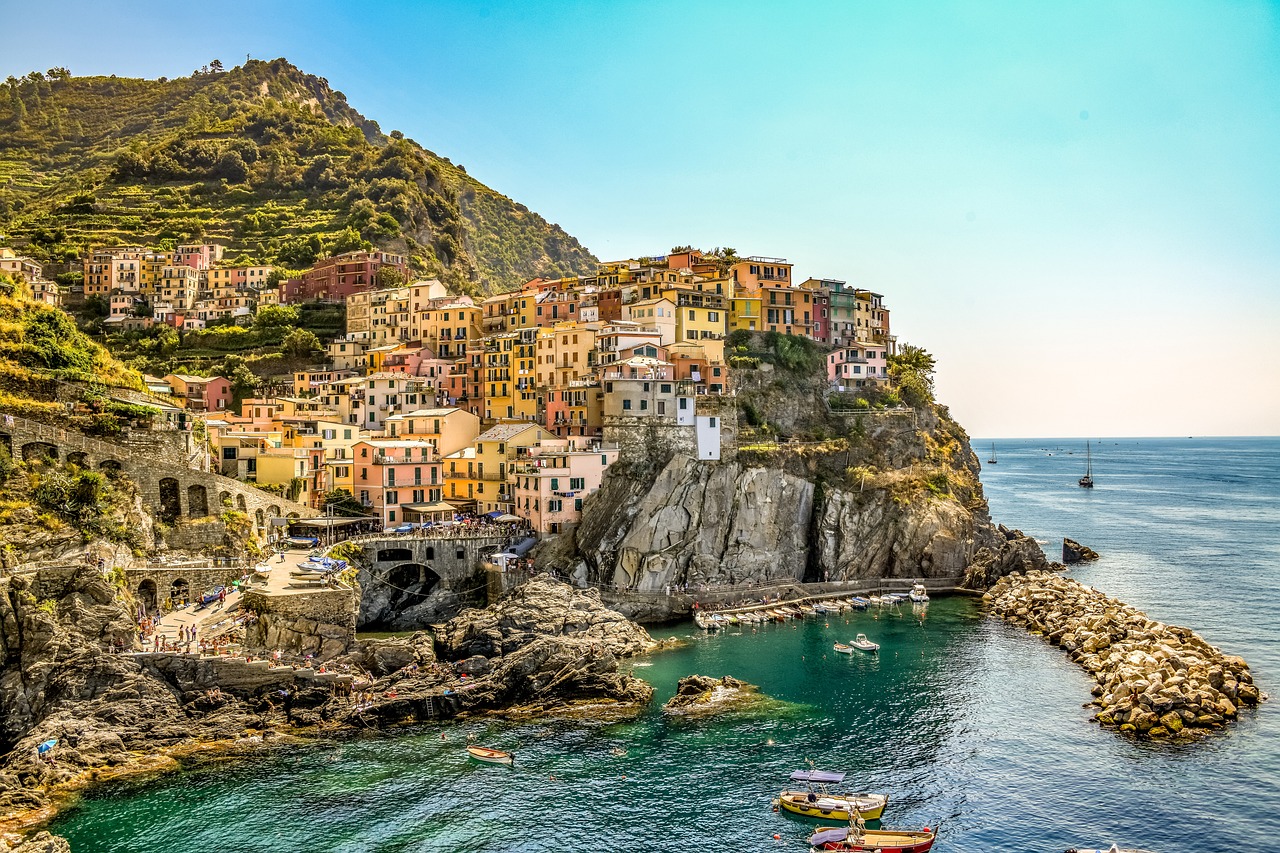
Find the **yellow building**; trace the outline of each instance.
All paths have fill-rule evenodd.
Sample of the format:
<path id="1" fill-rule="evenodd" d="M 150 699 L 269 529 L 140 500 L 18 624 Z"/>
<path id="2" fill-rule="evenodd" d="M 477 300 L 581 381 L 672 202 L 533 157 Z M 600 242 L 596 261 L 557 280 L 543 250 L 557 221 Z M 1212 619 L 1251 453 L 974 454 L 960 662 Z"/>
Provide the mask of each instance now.
<path id="1" fill-rule="evenodd" d="M 504 423 L 496 426 L 481 434 L 475 442 L 475 469 L 477 510 L 482 513 L 494 511 L 510 513 L 514 507 L 511 482 L 512 468 L 516 460 L 527 455 L 528 448 L 542 440 L 555 439 L 554 435 L 536 424 L 526 423 Z"/>
<path id="2" fill-rule="evenodd" d="M 461 507 L 477 500 L 481 483 L 476 474 L 476 450 L 474 446 L 470 446 L 448 455 L 443 460 L 443 475 L 445 482 L 445 500 Z"/>
<path id="3" fill-rule="evenodd" d="M 763 331 L 763 318 L 761 314 L 762 302 L 758 290 L 754 295 L 736 295 L 730 300 L 729 331 Z"/>
<path id="4" fill-rule="evenodd" d="M 590 377 L 596 364 L 595 346 L 599 323 L 580 324 L 573 321 L 540 330 L 537 335 L 534 362 L 534 379 L 536 387 L 542 388 L 569 384 L 572 380 Z"/>
<path id="5" fill-rule="evenodd" d="M 425 439 L 431 443 L 439 456 L 446 457 L 472 445 L 480 433 L 480 420 L 474 414 L 456 407 L 421 409 L 388 417 L 385 424 L 387 435 L 391 437 Z"/>

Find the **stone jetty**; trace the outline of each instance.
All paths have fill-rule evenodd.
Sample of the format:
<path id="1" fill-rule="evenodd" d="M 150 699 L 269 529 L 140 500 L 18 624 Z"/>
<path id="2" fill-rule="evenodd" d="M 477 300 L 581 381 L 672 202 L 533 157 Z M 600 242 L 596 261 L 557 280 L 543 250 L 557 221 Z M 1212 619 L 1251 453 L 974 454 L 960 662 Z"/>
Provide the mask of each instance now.
<path id="1" fill-rule="evenodd" d="M 1190 629 L 1163 624 L 1140 611 L 1079 582 L 1049 572 L 1035 571 L 1003 577 L 982 598 L 994 615 L 1041 635 L 1067 651 L 1071 658 L 1096 679 L 1092 704 L 1099 707 L 1094 719 L 1103 726 L 1151 739 L 1188 738 L 1215 729 L 1236 718 L 1240 707 L 1258 704 L 1268 697 L 1254 685 L 1247 663 L 1240 657 L 1224 654 Z"/>

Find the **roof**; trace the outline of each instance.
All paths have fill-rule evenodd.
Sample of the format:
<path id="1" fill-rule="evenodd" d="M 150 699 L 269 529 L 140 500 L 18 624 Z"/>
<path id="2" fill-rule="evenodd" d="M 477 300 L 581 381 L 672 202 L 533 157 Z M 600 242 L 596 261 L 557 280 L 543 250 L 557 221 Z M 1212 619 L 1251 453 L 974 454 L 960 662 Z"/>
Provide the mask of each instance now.
<path id="1" fill-rule="evenodd" d="M 385 420 L 403 420 L 407 418 L 424 417 L 445 417 L 453 413 L 464 411 L 456 407 L 448 407 L 444 408 L 421 409 L 405 413 L 400 413 L 390 416 Z"/>
<path id="2" fill-rule="evenodd" d="M 842 772 L 810 770 L 793 771 L 790 776 L 790 780 L 794 781 L 827 784 L 833 784 L 842 782 L 845 778 L 846 774 Z"/>
<path id="3" fill-rule="evenodd" d="M 517 436 L 531 428 L 538 428 L 538 424 L 530 422 L 498 424 L 477 437 L 476 441 L 505 441 Z"/>
<path id="4" fill-rule="evenodd" d="M 454 512 L 456 507 L 446 502 L 440 501 L 424 503 L 401 504 L 402 508 L 412 510 L 416 512 Z"/>

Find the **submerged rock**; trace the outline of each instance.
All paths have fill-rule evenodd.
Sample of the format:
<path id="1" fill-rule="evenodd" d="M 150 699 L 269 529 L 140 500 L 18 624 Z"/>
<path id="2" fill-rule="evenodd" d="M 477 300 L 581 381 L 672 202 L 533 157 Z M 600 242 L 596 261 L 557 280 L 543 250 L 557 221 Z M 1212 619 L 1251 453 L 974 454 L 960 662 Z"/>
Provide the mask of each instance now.
<path id="1" fill-rule="evenodd" d="M 1091 704 L 1099 708 L 1094 718 L 1099 724 L 1149 738 L 1187 738 L 1220 727 L 1224 720 L 1237 717 L 1240 705 L 1255 705 L 1268 697 L 1255 686 L 1245 660 L 1223 653 L 1190 629 L 1162 624 L 1140 611 L 1076 581 L 1046 572 L 1032 572 L 1001 578 L 983 597 L 994 615 L 1032 631 L 1059 645 L 1096 680 Z"/>

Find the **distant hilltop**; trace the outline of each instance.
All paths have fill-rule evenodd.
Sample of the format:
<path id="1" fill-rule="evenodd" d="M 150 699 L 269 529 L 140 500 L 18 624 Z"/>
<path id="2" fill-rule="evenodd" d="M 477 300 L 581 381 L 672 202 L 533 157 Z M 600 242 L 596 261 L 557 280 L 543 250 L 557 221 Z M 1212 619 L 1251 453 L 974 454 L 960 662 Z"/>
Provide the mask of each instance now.
<path id="1" fill-rule="evenodd" d="M 251 61 L 226 71 L 216 60 L 187 77 L 151 80 L 117 77 L 77 77 L 61 67 L 6 80 L 0 87 L 0 234 L 26 254 L 45 264 L 77 261 L 92 245 L 218 242 L 244 264 L 304 269 L 332 248 L 374 248 L 403 255 L 413 275 L 435 277 L 461 292 L 489 293 L 519 285 L 532 275 L 551 278 L 592 271 L 597 259 L 573 237 L 520 204 L 468 176 L 464 168 L 361 115 L 325 79 L 305 73 L 283 59 Z"/>

